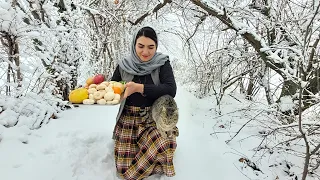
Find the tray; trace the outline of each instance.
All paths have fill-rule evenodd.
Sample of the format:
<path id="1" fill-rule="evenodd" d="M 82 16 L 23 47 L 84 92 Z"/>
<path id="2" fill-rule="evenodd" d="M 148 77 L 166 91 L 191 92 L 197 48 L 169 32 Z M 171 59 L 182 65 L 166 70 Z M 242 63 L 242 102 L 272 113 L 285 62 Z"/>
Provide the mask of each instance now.
<path id="1" fill-rule="evenodd" d="M 103 105 L 101 104 L 95 104 L 97 103 L 93 104 L 86 104 L 78 103 L 80 104 L 72 103 L 69 102 L 68 104 L 70 105 L 77 106 L 115 106 L 120 105 L 120 103 L 116 104 L 107 104 Z"/>

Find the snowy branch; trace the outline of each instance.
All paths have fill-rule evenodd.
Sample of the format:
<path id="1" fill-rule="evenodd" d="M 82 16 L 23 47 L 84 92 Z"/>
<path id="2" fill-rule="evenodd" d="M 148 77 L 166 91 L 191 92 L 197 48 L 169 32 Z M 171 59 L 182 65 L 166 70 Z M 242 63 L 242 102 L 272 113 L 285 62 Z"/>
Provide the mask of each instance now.
<path id="1" fill-rule="evenodd" d="M 283 59 L 273 52 L 271 50 L 267 45 L 267 44 L 263 39 L 262 37 L 257 34 L 248 26 L 243 23 L 239 22 L 235 19 L 231 17 L 227 14 L 226 10 L 221 10 L 218 8 L 209 6 L 200 0 L 191 0 L 194 4 L 198 6 L 207 12 L 208 14 L 217 18 L 231 29 L 235 30 L 235 31 L 247 40 L 255 49 L 260 55 L 261 57 L 269 67 L 281 75 L 283 78 L 288 79 L 295 80 L 295 79 L 292 75 L 282 69 L 284 68 Z"/>
<path id="2" fill-rule="evenodd" d="M 172 2 L 172 0 L 164 0 L 163 3 L 160 3 L 155 7 L 151 10 L 150 10 L 134 21 L 134 22 L 130 20 L 129 21 L 132 25 L 136 25 L 142 22 L 145 18 L 153 13 L 156 13 L 162 8 L 166 5 Z"/>
<path id="3" fill-rule="evenodd" d="M 78 4 L 74 4 L 77 6 L 85 10 L 93 16 L 95 15 L 99 15 L 105 18 L 109 17 L 109 16 L 103 13 L 98 10 L 82 5 Z M 120 21 L 115 14 L 114 14 L 110 12 L 105 9 L 103 10 L 108 13 L 110 15 L 119 23 Z"/>

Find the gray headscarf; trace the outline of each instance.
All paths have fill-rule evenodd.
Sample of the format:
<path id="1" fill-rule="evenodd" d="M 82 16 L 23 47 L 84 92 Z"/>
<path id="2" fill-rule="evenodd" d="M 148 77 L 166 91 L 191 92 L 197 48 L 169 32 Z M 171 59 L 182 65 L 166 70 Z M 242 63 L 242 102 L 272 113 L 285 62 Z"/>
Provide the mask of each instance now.
<path id="1" fill-rule="evenodd" d="M 142 75 L 151 74 L 151 72 L 164 64 L 168 59 L 169 61 L 169 56 L 161 53 L 160 52 L 156 52 L 155 54 L 149 61 L 145 62 L 141 61 L 137 54 L 135 49 L 135 45 L 136 37 L 139 31 L 140 30 L 136 31 L 133 37 L 131 44 L 130 54 L 126 57 L 124 59 L 120 60 L 118 64 L 122 69 L 130 74 L 135 75 Z M 155 43 L 158 44 L 158 42 Z"/>

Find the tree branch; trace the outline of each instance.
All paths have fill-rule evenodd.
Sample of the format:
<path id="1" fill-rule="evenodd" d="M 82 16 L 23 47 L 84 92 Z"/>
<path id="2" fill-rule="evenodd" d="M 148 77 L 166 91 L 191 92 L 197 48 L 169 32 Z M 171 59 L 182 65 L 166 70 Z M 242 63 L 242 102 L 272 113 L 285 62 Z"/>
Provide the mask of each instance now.
<path id="1" fill-rule="evenodd" d="M 282 58 L 277 55 L 278 54 L 272 52 L 271 49 L 267 49 L 265 48 L 269 48 L 263 40 L 263 39 L 256 34 L 252 31 L 248 31 L 246 26 L 242 26 L 235 23 L 232 18 L 231 19 L 224 9 L 224 11 L 213 7 L 209 7 L 208 5 L 204 3 L 199 0 L 191 0 L 194 4 L 198 6 L 207 12 L 208 14 L 217 18 L 231 29 L 235 30 L 237 32 L 245 39 L 251 44 L 256 51 L 261 56 L 262 60 L 264 60 L 268 67 L 269 67 L 275 71 L 279 74 L 285 79 L 288 79 L 290 75 L 287 73 L 281 70 L 285 66 L 281 63 L 282 59 Z"/>
<path id="2" fill-rule="evenodd" d="M 188 40 L 187 38 L 186 43 L 189 43 L 189 41 L 196 33 L 199 27 L 204 21 L 207 17 L 207 14 L 203 14 L 205 15 L 201 16 L 199 22 L 197 22 L 196 26 L 193 32 L 189 38 L 188 36 Z"/>
<path id="3" fill-rule="evenodd" d="M 320 33 L 318 39 L 317 38 L 312 47 L 312 48 L 309 58 L 309 63 L 307 69 L 306 73 L 307 72 L 310 72 L 313 64 L 314 64 L 314 57 L 316 49 L 319 43 L 320 37 Z"/>
<path id="4" fill-rule="evenodd" d="M 134 22 L 133 22 L 129 20 L 128 20 L 131 24 L 132 25 L 136 25 L 142 22 L 145 18 L 153 13 L 156 13 L 157 12 L 167 4 L 172 2 L 172 0 L 164 0 L 164 2 L 157 5 L 154 9 L 147 12 L 140 17 Z"/>

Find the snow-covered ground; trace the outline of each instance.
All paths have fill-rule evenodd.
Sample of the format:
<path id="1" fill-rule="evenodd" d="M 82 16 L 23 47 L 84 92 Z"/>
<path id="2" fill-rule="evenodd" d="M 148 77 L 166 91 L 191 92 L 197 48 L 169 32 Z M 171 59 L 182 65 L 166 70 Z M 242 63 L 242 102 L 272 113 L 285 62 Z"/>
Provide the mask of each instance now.
<path id="1" fill-rule="evenodd" d="M 64 111 L 58 119 L 54 119 L 47 125 L 33 132 L 24 127 L 0 128 L 0 135 L 2 140 L 0 144 L 0 180 L 7 180 L 101 180 L 116 180 L 113 153 L 113 143 L 111 138 L 118 106 L 92 106 L 88 105 Z M 215 115 L 213 97 L 199 100 L 179 86 L 176 98 L 180 114 L 178 126 L 181 135 L 176 139 L 178 144 L 174 161 L 177 176 L 171 178 L 163 177 L 161 179 L 186 180 L 200 180 L 223 179 L 228 180 L 267 179 L 274 180 L 278 176 L 281 180 L 288 178 L 279 167 L 270 170 L 266 166 L 284 158 L 278 156 L 269 163 L 263 161 L 262 173 L 258 171 L 254 171 L 244 163 L 239 161 L 242 156 L 250 159 L 253 154 L 251 148 L 256 147 L 260 142 L 258 138 L 251 138 L 246 141 L 239 141 L 239 139 L 249 136 L 245 131 L 227 145 L 225 141 L 231 137 L 234 133 L 219 133 L 216 129 L 226 132 L 231 130 L 225 122 L 229 122 L 231 116 L 223 116 L 219 118 Z M 234 111 L 236 106 L 247 105 L 229 98 L 222 108 L 224 112 Z M 234 124 L 242 125 L 244 121 L 239 116 L 239 119 L 233 119 Z M 215 131 L 216 135 L 209 135 Z M 149 180 L 156 178 L 151 176 Z"/>

